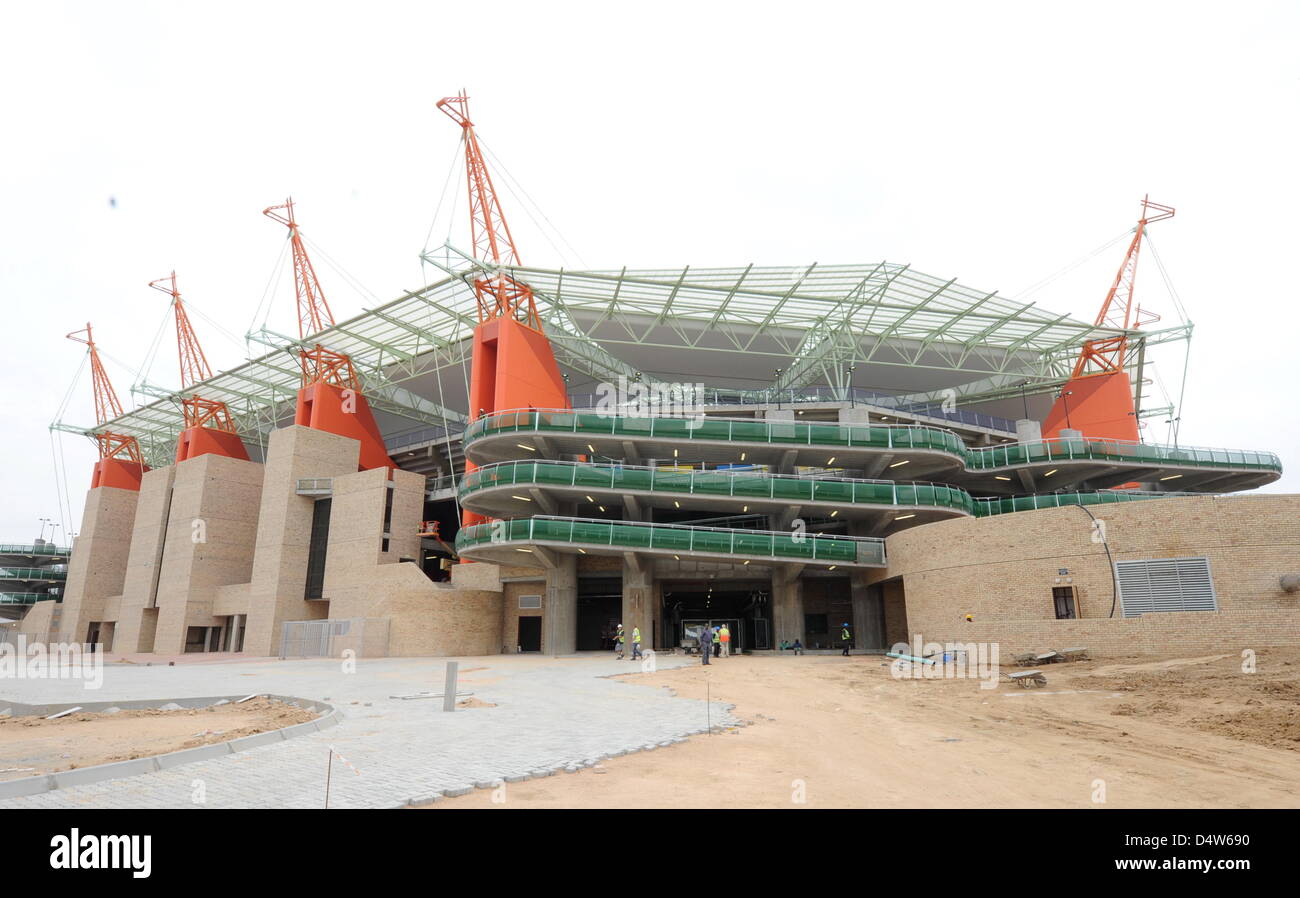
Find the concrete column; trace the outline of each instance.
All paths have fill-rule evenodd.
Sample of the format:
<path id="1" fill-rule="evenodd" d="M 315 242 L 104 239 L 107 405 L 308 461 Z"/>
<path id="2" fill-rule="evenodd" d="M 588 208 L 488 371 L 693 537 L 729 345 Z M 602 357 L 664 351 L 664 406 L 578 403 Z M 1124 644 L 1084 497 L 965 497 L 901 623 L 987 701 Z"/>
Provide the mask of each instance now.
<path id="1" fill-rule="evenodd" d="M 164 654 L 184 653 L 189 627 L 207 628 L 209 633 L 222 623 L 213 608 L 218 587 L 250 582 L 263 480 L 263 466 L 256 462 L 206 454 L 176 464 L 167 523 L 167 534 L 159 570 L 156 606 L 158 610 L 153 651 Z M 207 651 L 217 650 L 215 645 L 205 647 Z"/>
<path id="2" fill-rule="evenodd" d="M 554 656 L 574 653 L 576 649 L 577 570 L 577 556 L 573 554 L 557 554 L 557 565 L 546 570 L 546 581 L 543 611 L 543 653 Z"/>
<path id="3" fill-rule="evenodd" d="M 625 553 L 622 580 L 622 602 L 621 619 L 627 635 L 629 652 L 633 627 L 638 627 L 642 633 L 642 650 L 661 647 L 653 637 L 656 617 L 655 610 L 657 592 L 650 559 L 636 556 L 632 553 Z M 630 560 L 626 554 L 634 555 Z"/>
<path id="4" fill-rule="evenodd" d="M 866 573 L 856 572 L 850 576 L 855 644 L 858 649 L 887 649 L 885 642 L 885 628 L 883 604 L 878 590 L 872 590 L 866 583 Z"/>
<path id="5" fill-rule="evenodd" d="M 1060 439 L 1078 440 L 1082 440 L 1083 436 L 1082 431 L 1077 429 L 1062 428 L 1059 432 Z"/>
<path id="6" fill-rule="evenodd" d="M 793 421 L 795 417 L 795 413 L 793 409 L 769 409 L 764 412 L 764 419 L 772 421 Z"/>
<path id="7" fill-rule="evenodd" d="M 295 486 L 299 478 L 328 478 L 357 472 L 361 443 L 353 439 L 294 424 L 271 432 L 259 509 L 249 597 L 249 613 L 245 628 L 245 653 L 251 656 L 271 656 L 278 652 L 282 622 L 318 618 L 324 610 L 305 600 L 307 565 L 314 504 L 311 498 L 297 495 Z"/>
<path id="8" fill-rule="evenodd" d="M 866 407 L 849 406 L 851 407 L 838 409 L 838 419 L 840 424 L 863 425 L 870 424 L 868 411 Z"/>
<path id="9" fill-rule="evenodd" d="M 143 476 L 131 535 L 120 608 L 120 619 L 116 634 L 117 650 L 123 653 L 154 652 L 155 634 L 158 616 L 156 599 L 169 519 L 175 472 L 175 465 L 148 471 Z"/>
<path id="10" fill-rule="evenodd" d="M 99 487 L 87 493 L 81 526 L 69 563 L 58 633 L 49 633 L 50 640 L 77 643 L 85 642 L 89 622 L 102 620 L 105 599 L 122 594 L 139 492 L 108 487 Z"/>
<path id="11" fill-rule="evenodd" d="M 1016 430 L 1018 442 L 1035 442 L 1042 440 L 1041 425 L 1039 421 L 1031 419 L 1020 419 L 1016 421 Z"/>
<path id="12" fill-rule="evenodd" d="M 775 568 L 773 576 L 773 613 L 776 645 L 784 640 L 791 642 L 797 640 L 804 641 L 804 609 L 802 585 L 797 573 L 788 569 Z"/>

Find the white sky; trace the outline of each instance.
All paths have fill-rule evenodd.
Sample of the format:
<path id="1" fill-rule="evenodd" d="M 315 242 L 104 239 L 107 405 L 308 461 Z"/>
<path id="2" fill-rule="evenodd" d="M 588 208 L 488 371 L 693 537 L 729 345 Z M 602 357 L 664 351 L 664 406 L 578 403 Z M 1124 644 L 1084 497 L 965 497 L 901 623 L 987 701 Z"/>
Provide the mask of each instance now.
<path id="1" fill-rule="evenodd" d="M 0 78 L 5 87 L 0 149 L 0 306 L 4 313 L 0 543 L 34 538 L 42 516 L 60 519 L 48 430 L 83 353 L 62 337 L 90 320 L 111 359 L 139 368 L 167 311 L 167 298 L 144 285 L 175 267 L 186 301 L 235 336 L 248 330 L 283 243 L 283 229 L 258 213 L 292 192 L 305 234 L 382 300 L 423 284 L 418 258 L 457 145 L 457 127 L 434 109 L 436 99 L 467 86 L 480 135 L 579 254 L 559 255 L 516 204 L 507 209 L 525 263 L 599 267 L 795 265 L 893 261 L 1010 297 L 1133 226 L 1141 195 L 1178 207 L 1176 219 L 1153 226 L 1156 244 L 1196 328 L 1180 443 L 1279 451 L 1289 472 L 1271 491 L 1300 487 L 1300 428 L 1296 406 L 1296 209 L 1300 207 L 1300 8 L 1294 3 L 602 3 L 0 3 Z M 1124 251 L 1121 244 L 1032 297 L 1048 310 L 1094 318 Z M 63 436 L 74 531 L 95 455 L 89 440 Z M 195 323 L 214 369 L 240 362 L 243 348 L 201 318 Z M 1172 323 L 1174 311 L 1149 255 L 1139 271 L 1138 294 Z M 320 274 L 340 320 L 371 304 L 325 268 Z M 151 380 L 176 384 L 174 341 L 168 329 Z M 89 379 L 83 375 L 65 419 L 93 423 Z M 291 295 L 277 295 L 269 326 L 294 329 Z M 109 373 L 128 408 L 134 372 L 112 363 Z M 1181 355 L 1161 373 L 1176 394 Z M 469 243 L 462 215 L 451 239 Z"/>

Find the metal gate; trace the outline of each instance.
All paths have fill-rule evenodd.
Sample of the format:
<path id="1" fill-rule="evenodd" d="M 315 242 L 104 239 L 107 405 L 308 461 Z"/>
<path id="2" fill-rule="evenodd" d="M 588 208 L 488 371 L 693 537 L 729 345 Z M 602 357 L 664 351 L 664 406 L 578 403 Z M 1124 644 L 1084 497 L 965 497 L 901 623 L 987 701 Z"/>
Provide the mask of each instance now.
<path id="1" fill-rule="evenodd" d="M 301 657 L 341 657 L 346 650 L 354 651 L 354 657 L 386 657 L 388 650 L 389 619 L 333 619 L 283 622 L 279 657 L 283 659 Z"/>

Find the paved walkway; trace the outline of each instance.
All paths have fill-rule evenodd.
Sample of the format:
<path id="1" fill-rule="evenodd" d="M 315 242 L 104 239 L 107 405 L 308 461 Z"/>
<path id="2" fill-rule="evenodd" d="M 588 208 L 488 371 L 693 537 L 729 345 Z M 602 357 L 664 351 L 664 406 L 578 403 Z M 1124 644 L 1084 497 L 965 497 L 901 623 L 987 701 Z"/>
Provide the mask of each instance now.
<path id="1" fill-rule="evenodd" d="M 706 702 L 676 698 L 668 688 L 629 682 L 611 675 L 640 671 L 640 664 L 616 661 L 606 652 L 554 658 L 532 655 L 461 658 L 459 690 L 496 706 L 441 712 L 442 699 L 400 700 L 389 696 L 425 691 L 442 693 L 445 659 L 381 659 L 356 661 L 356 673 L 343 673 L 341 662 L 322 660 L 259 660 L 161 666 L 107 664 L 103 688 L 90 692 L 73 680 L 0 680 L 0 700 L 41 703 L 192 697 L 245 693 L 273 693 L 326 701 L 342 713 L 341 723 L 322 732 L 157 772 L 0 801 L 0 809 L 63 807 L 128 808 L 258 808 L 323 807 L 329 745 L 335 747 L 361 774 L 335 763 L 330 792 L 331 808 L 385 808 L 486 787 L 498 781 L 512 782 L 591 765 L 609 757 L 665 745 L 706 730 Z M 716 702 L 707 711 L 714 726 L 737 723 L 726 705 Z M 656 656 L 660 670 L 698 663 L 683 656 Z"/>

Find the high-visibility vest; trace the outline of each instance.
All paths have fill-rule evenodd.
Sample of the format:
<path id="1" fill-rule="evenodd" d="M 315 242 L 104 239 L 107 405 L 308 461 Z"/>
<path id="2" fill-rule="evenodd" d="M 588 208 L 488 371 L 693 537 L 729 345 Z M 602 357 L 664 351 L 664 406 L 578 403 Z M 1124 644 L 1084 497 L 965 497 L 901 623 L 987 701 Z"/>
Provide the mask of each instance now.
<path id="1" fill-rule="evenodd" d="M 725 643 L 729 643 L 730 639 L 730 631 L 724 626 L 720 631 L 720 637 L 721 641 Z"/>
<path id="2" fill-rule="evenodd" d="M 621 645 L 625 642 L 625 638 L 624 631 L 620 629 L 617 633 L 616 640 L 617 638 L 617 643 Z"/>
<path id="3" fill-rule="evenodd" d="M 847 641 L 851 639 L 851 635 L 848 628 L 842 628 L 842 640 Z"/>
<path id="4" fill-rule="evenodd" d="M 639 628 L 634 628 L 633 633 L 633 642 L 636 644 L 640 644 L 641 640 L 641 636 Z"/>
<path id="5" fill-rule="evenodd" d="M 714 630 L 712 635 L 712 639 L 713 643 L 720 643 L 720 633 L 718 630 Z"/>

